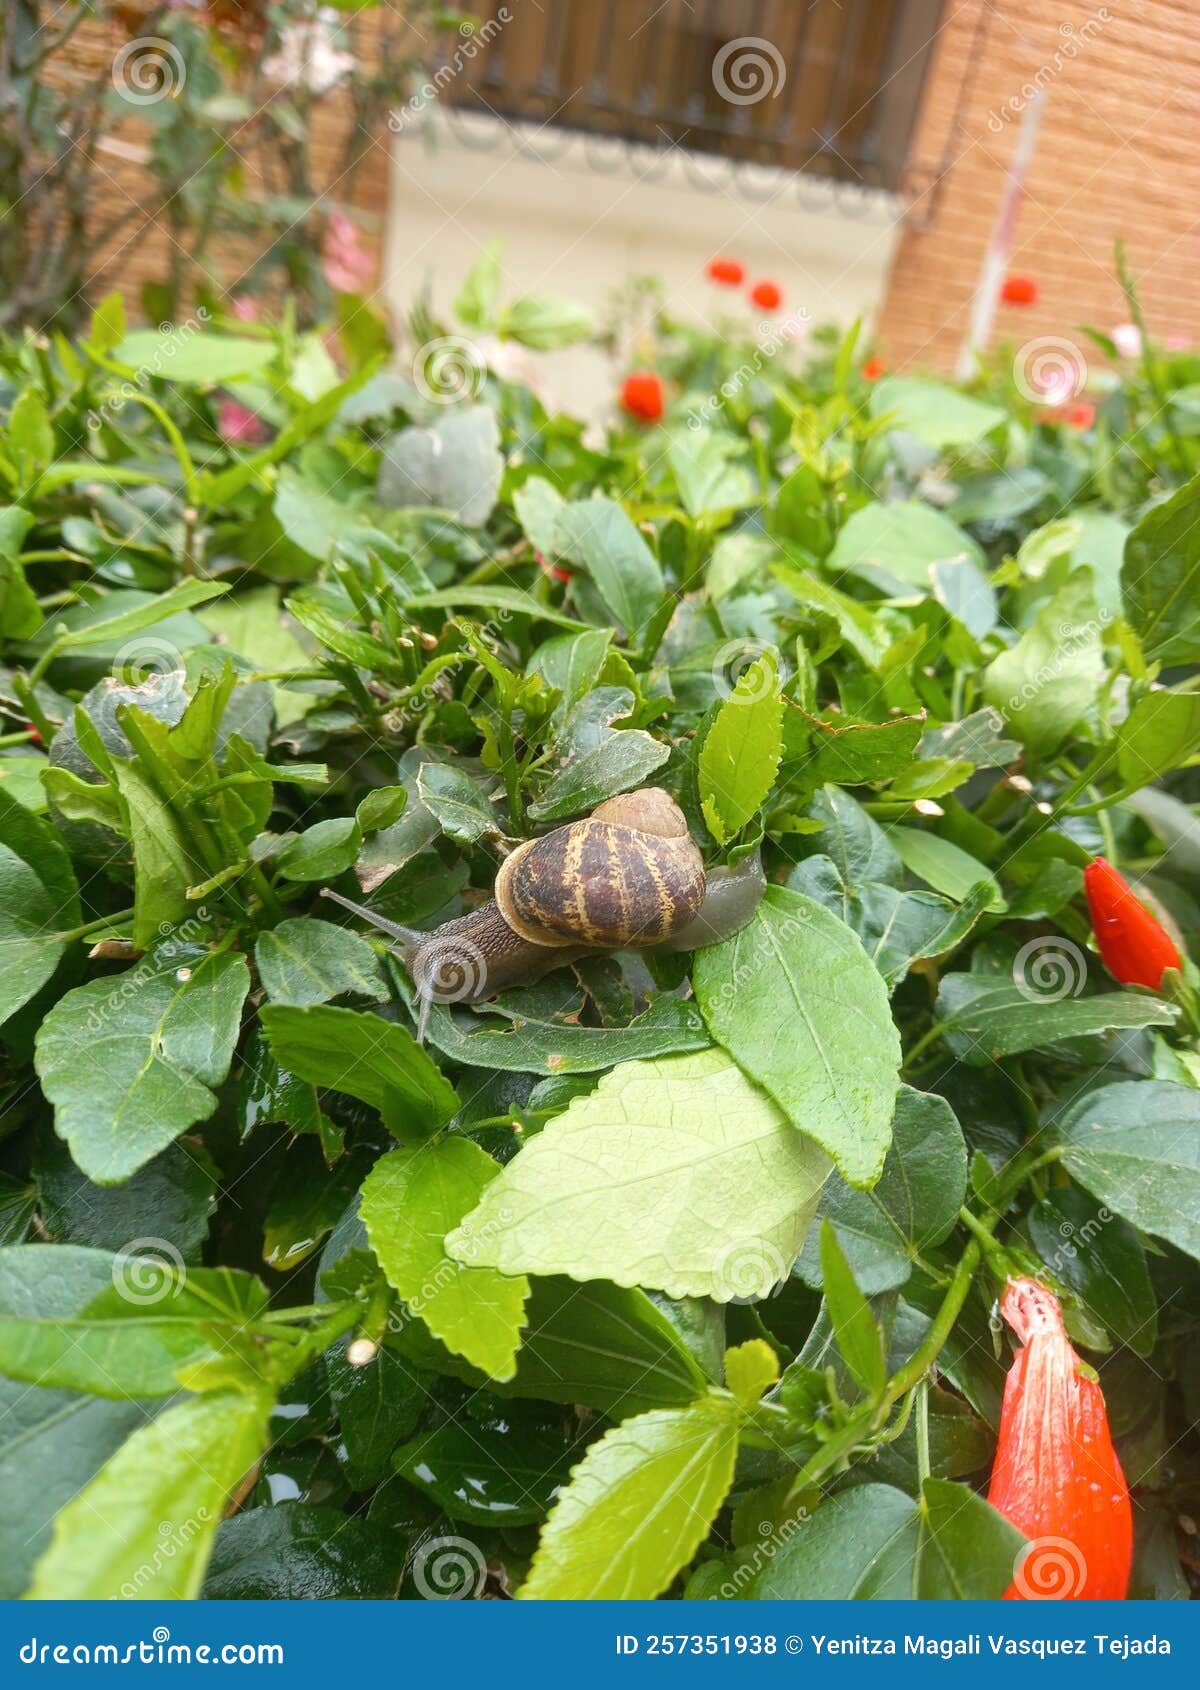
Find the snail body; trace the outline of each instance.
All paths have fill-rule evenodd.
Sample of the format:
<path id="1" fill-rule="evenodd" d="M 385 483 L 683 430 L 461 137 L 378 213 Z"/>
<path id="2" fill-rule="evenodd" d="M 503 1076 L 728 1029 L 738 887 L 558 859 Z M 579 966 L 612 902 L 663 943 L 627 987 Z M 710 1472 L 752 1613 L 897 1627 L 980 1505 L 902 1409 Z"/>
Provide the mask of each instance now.
<path id="1" fill-rule="evenodd" d="M 521 844 L 507 857 L 498 872 L 492 901 L 425 934 L 404 929 L 333 893 L 327 895 L 403 940 L 404 962 L 422 1001 L 473 1003 L 511 987 L 533 983 L 547 973 L 587 956 L 628 949 L 668 948 L 691 949 L 718 941 L 750 920 L 764 886 L 757 860 L 706 877 L 702 856 L 689 834 L 683 813 L 666 792 L 652 786 L 605 801 L 588 816 Z"/>

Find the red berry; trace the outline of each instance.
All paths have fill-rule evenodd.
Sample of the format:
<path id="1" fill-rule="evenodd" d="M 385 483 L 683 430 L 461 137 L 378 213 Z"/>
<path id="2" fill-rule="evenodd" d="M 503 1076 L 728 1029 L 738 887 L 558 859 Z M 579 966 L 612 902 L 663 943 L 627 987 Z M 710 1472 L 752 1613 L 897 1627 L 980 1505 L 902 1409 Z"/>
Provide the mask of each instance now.
<path id="1" fill-rule="evenodd" d="M 1001 289 L 1001 299 L 1008 304 L 1020 306 L 1028 306 L 1036 303 L 1040 293 L 1039 286 L 1035 279 L 1027 275 L 1013 273 L 1006 276 Z"/>
<path id="2" fill-rule="evenodd" d="M 745 267 L 741 262 L 733 259 L 717 257 L 711 260 L 706 267 L 706 274 L 709 280 L 718 285 L 730 287 L 740 287 L 745 279 Z"/>
<path id="3" fill-rule="evenodd" d="M 647 371 L 635 371 L 625 378 L 621 391 L 621 406 L 628 414 L 644 422 L 653 423 L 661 420 L 665 408 L 664 391 L 661 379 L 656 373 Z"/>
<path id="4" fill-rule="evenodd" d="M 754 304 L 764 311 L 774 311 L 779 309 L 783 302 L 783 293 L 779 285 L 773 281 L 765 279 L 760 281 L 751 289 L 749 297 Z"/>

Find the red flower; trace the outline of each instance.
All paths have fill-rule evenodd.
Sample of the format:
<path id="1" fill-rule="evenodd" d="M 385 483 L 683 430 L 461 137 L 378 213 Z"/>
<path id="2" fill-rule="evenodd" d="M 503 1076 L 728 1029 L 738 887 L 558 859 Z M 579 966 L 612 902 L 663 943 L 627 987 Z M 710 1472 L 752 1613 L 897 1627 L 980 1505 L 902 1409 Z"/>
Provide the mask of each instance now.
<path id="1" fill-rule="evenodd" d="M 861 373 L 864 380 L 873 383 L 886 373 L 886 364 L 880 356 L 876 355 L 866 360 L 862 366 Z"/>
<path id="2" fill-rule="evenodd" d="M 1004 280 L 1001 290 L 1001 299 L 1009 305 L 1026 306 L 1035 304 L 1039 297 L 1040 289 L 1035 279 L 1027 275 L 1009 274 Z"/>
<path id="3" fill-rule="evenodd" d="M 1122 1599 L 1126 1595 L 1132 1556 L 1132 1519 L 1127 1485 L 1112 1443 L 1103 1395 L 1099 1384 L 1081 1372 L 1081 1361 L 1067 1338 L 1058 1299 L 1032 1279 L 1010 1280 L 1001 1299 L 1001 1312 L 1022 1343 L 1007 1377 L 995 1461 L 987 1500 L 1032 1541 L 1019 1553 L 1006 1599 Z"/>
<path id="4" fill-rule="evenodd" d="M 1096 414 L 1096 406 L 1089 402 L 1081 402 L 1067 408 L 1065 412 L 1065 420 L 1072 427 L 1079 430 L 1088 430 L 1094 425 Z"/>
<path id="5" fill-rule="evenodd" d="M 1124 878 L 1103 858 L 1096 858 L 1085 870 L 1085 892 L 1101 958 L 1109 971 L 1121 984 L 1135 984 L 1159 991 L 1165 969 L 1181 969 L 1180 952 L 1162 924 L 1136 896 Z"/>
<path id="6" fill-rule="evenodd" d="M 727 258 L 713 258 L 706 267 L 706 274 L 709 280 L 718 285 L 730 287 L 740 287 L 745 279 L 745 266 L 739 261 Z"/>
<path id="7" fill-rule="evenodd" d="M 773 281 L 765 279 L 760 281 L 751 289 L 749 297 L 754 304 L 765 311 L 771 312 L 779 309 L 783 302 L 783 293 L 779 285 Z"/>
<path id="8" fill-rule="evenodd" d="M 665 406 L 663 385 L 660 377 L 655 372 L 637 371 L 626 377 L 621 390 L 621 406 L 629 415 L 648 423 L 658 422 L 663 417 Z"/>

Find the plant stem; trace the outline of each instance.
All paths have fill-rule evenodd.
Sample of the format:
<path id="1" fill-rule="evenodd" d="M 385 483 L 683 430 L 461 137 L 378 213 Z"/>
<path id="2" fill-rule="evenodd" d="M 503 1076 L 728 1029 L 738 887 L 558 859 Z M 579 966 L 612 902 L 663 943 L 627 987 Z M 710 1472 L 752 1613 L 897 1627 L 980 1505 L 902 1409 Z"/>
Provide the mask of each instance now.
<path id="1" fill-rule="evenodd" d="M 125 910 L 101 917 L 68 931 L 55 935 L 62 942 L 73 942 L 105 928 L 115 926 L 132 919 L 135 911 L 130 908 Z"/>

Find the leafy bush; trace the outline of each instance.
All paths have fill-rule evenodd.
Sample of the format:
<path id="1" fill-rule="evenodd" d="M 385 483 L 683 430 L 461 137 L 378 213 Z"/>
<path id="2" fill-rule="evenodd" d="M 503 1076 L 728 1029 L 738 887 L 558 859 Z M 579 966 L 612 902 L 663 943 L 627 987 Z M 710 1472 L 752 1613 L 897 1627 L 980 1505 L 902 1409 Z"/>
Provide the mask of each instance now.
<path id="1" fill-rule="evenodd" d="M 984 1499 L 1005 1368 L 993 1300 L 1013 1272 L 1053 1287 L 1101 1383 L 1138 1508 L 1133 1594 L 1186 1594 L 1174 1523 L 1195 1496 L 1200 1224 L 1200 1059 L 1191 962 L 1148 989 L 1122 988 L 1095 955 L 1082 887 L 1094 856 L 1118 863 L 1185 948 L 1200 936 L 1195 766 L 1200 745 L 1200 511 L 1192 359 L 1157 354 L 1105 390 L 1093 425 L 1036 415 L 996 368 L 970 388 L 863 374 L 855 338 L 817 337 L 805 369 L 663 325 L 664 426 L 589 429 L 487 369 L 479 346 L 426 324 L 450 383 L 384 374 L 378 328 L 343 332 L 340 371 L 319 334 L 219 323 L 132 334 L 109 299 L 80 344 L 31 338 L 3 349 L 0 542 L 0 921 L 3 1123 L 0 1357 L 3 1594 L 55 1595 L 622 1596 L 1002 1595 L 1023 1539 Z M 646 784 L 674 795 L 714 882 L 767 889 L 736 932 L 699 950 L 592 954 L 482 1001 L 417 1002 L 404 945 L 321 892 L 422 933 L 481 904 L 508 850 Z M 552 300 L 501 308 L 490 255 L 459 301 L 467 325 L 543 347 L 581 333 L 579 314 Z"/>

